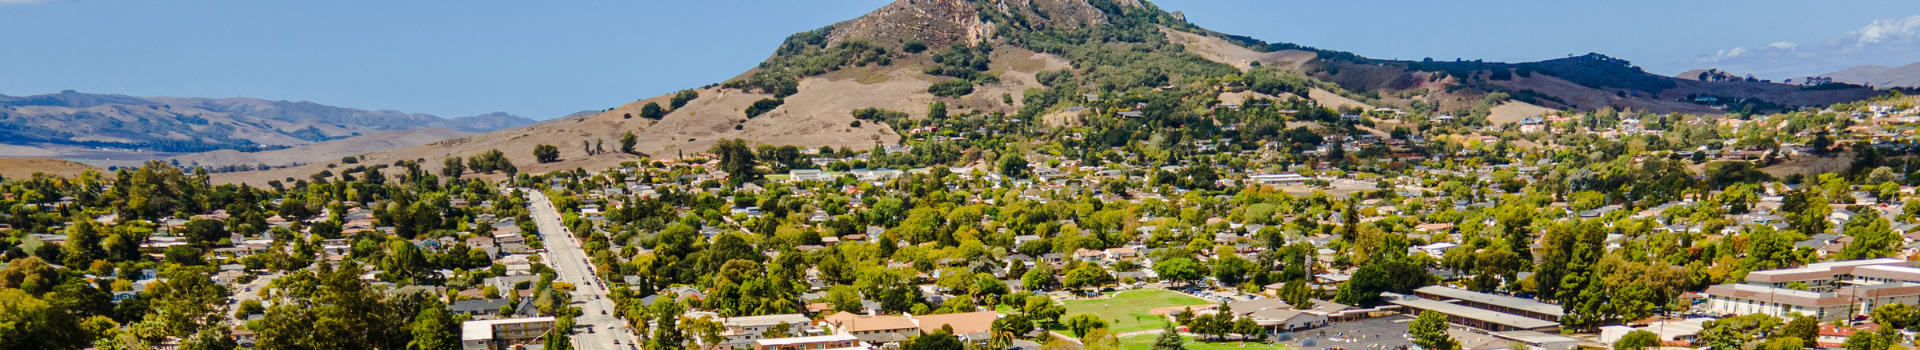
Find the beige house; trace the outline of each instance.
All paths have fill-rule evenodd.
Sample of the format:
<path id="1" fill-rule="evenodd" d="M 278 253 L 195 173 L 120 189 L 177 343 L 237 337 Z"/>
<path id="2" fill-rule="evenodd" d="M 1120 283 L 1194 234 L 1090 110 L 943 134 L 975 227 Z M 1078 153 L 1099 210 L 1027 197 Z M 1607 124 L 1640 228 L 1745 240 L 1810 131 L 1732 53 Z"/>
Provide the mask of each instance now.
<path id="1" fill-rule="evenodd" d="M 463 322 L 462 327 L 462 350 L 494 350 L 509 349 L 516 345 L 541 343 L 544 335 L 555 327 L 555 317 L 532 317 Z"/>

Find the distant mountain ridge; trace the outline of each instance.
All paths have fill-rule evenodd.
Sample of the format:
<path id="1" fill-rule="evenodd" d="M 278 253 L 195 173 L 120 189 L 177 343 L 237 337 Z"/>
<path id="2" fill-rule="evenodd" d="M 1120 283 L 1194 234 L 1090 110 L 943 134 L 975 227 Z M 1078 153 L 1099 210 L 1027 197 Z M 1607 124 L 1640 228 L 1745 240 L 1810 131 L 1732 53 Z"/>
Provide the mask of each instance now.
<path id="1" fill-rule="evenodd" d="M 1856 66 L 1834 72 L 1823 74 L 1818 76 L 1832 79 L 1836 82 L 1870 86 L 1879 89 L 1884 89 L 1898 87 L 1920 87 L 1920 62 L 1894 67 L 1880 65 L 1866 65 Z"/>
<path id="2" fill-rule="evenodd" d="M 195 152 L 225 149 L 248 150 L 290 147 L 382 131 L 442 128 L 465 132 L 486 132 L 534 124 L 533 120 L 501 112 L 449 119 L 427 114 L 337 107 L 308 102 L 276 101 L 248 98 L 144 97 L 109 94 L 81 93 L 70 90 L 58 93 L 28 96 L 0 96 L 0 144 L 51 144 L 96 147 L 139 148 L 170 152 Z"/>

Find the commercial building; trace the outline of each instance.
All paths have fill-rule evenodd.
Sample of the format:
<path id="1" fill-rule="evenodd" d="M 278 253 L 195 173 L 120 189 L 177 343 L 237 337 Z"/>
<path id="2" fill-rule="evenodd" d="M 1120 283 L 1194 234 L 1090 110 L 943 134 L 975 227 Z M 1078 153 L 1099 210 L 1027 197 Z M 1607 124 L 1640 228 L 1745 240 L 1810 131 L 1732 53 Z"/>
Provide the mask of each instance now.
<path id="1" fill-rule="evenodd" d="M 1265 185 L 1285 186 L 1292 185 L 1301 185 L 1313 179 L 1296 173 L 1287 173 L 1261 174 L 1249 175 L 1249 181 Z"/>
<path id="2" fill-rule="evenodd" d="M 753 342 L 752 350 L 838 350 L 868 349 L 872 347 L 863 343 L 856 337 L 850 335 L 836 334 L 828 335 L 784 338 L 760 339 Z"/>
<path id="3" fill-rule="evenodd" d="M 1828 292 L 1845 285 L 1853 285 L 1903 282 L 1920 284 L 1920 268 L 1912 267 L 1907 260 L 1890 258 L 1870 259 L 1816 263 L 1798 268 L 1767 270 L 1750 272 L 1745 279 L 1745 284 L 1782 288 L 1805 286 L 1801 289 L 1818 292 Z"/>
<path id="4" fill-rule="evenodd" d="M 1764 314 L 1780 317 L 1797 314 L 1814 317 L 1822 321 L 1831 321 L 1869 315 L 1878 306 L 1894 303 L 1920 305 L 1920 268 L 1913 268 L 1907 261 L 1899 259 L 1866 259 L 1811 264 L 1798 268 L 1757 271 L 1749 273 L 1743 283 L 1710 286 L 1705 292 L 1708 297 L 1706 309 L 1725 314 Z"/>
<path id="5" fill-rule="evenodd" d="M 764 334 L 771 330 L 784 326 L 784 333 L 793 335 L 804 334 L 804 330 L 812 323 L 811 319 L 803 315 L 797 314 L 768 315 L 722 318 L 717 320 L 725 326 L 725 330 L 722 334 L 725 340 L 718 346 L 739 349 L 754 348 L 757 340 L 764 339 Z"/>
<path id="6" fill-rule="evenodd" d="M 1455 304 L 1543 320 L 1558 322 L 1564 315 L 1564 311 L 1561 306 L 1524 298 L 1476 292 L 1467 290 L 1438 286 L 1428 286 L 1413 290 L 1414 294 L 1424 298 L 1443 301 L 1451 301 Z"/>
<path id="7" fill-rule="evenodd" d="M 1434 311 L 1448 316 L 1449 323 L 1491 332 L 1531 330 L 1544 332 L 1557 331 L 1560 325 L 1558 322 L 1541 320 L 1527 317 L 1460 305 L 1447 302 L 1411 297 L 1390 300 L 1390 303 L 1404 307 L 1409 314 L 1417 314 L 1424 311 Z"/>
<path id="8" fill-rule="evenodd" d="M 1706 304 L 1707 310 L 1727 314 L 1765 314 L 1778 317 L 1786 317 L 1795 313 L 1826 321 L 1842 320 L 1857 316 L 1868 316 L 1875 307 L 1893 303 L 1902 303 L 1910 305 L 1920 305 L 1920 284 L 1901 282 L 1840 287 L 1830 292 L 1821 292 L 1745 284 L 1727 284 L 1711 286 L 1705 291 L 1709 298 Z"/>
<path id="9" fill-rule="evenodd" d="M 555 317 L 533 317 L 531 318 L 516 318 L 463 322 L 462 327 L 462 350 L 496 350 L 509 349 L 515 345 L 542 343 L 542 337 L 555 327 Z"/>
<path id="10" fill-rule="evenodd" d="M 1497 338 L 1507 340 L 1514 343 L 1524 344 L 1529 350 L 1567 350 L 1578 346 L 1579 339 L 1553 334 L 1544 333 L 1536 331 L 1509 331 L 1488 333 Z"/>
<path id="11" fill-rule="evenodd" d="M 991 311 L 930 315 L 874 316 L 856 315 L 844 311 L 827 317 L 824 322 L 832 326 L 835 334 L 855 336 L 862 341 L 874 344 L 884 344 L 897 343 L 919 335 L 934 332 L 944 327 L 952 329 L 955 336 L 967 342 L 983 342 L 989 339 L 992 322 L 998 319 L 998 315 Z"/>
<path id="12" fill-rule="evenodd" d="M 1674 345 L 1683 346 L 1691 344 L 1705 327 L 1703 323 L 1714 320 L 1710 318 L 1691 318 L 1691 319 L 1668 321 L 1655 321 L 1638 328 L 1622 325 L 1601 327 L 1600 338 L 1601 343 L 1612 344 L 1627 334 L 1637 330 L 1641 330 L 1656 334 L 1663 343 Z"/>
<path id="13" fill-rule="evenodd" d="M 1548 332 L 1557 331 L 1560 325 L 1558 321 L 1552 321 L 1465 305 L 1474 303 L 1459 299 L 1445 300 L 1426 299 L 1416 295 L 1406 295 L 1394 293 L 1381 293 L 1388 303 L 1401 307 L 1406 314 L 1418 314 L 1424 311 L 1432 311 L 1447 315 L 1450 323 L 1489 332 L 1524 331 L 1533 331 Z M 1507 308 L 1522 306 L 1488 298 L 1475 297 L 1483 302 L 1492 301 L 1499 302 Z"/>

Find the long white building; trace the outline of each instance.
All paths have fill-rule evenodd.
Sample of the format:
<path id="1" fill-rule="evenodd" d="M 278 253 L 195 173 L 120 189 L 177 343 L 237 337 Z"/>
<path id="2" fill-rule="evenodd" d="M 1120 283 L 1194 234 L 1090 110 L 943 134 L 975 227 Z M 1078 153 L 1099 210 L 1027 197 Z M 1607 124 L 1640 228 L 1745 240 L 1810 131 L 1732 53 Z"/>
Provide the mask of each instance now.
<path id="1" fill-rule="evenodd" d="M 1893 303 L 1920 305 L 1920 268 L 1911 267 L 1907 261 L 1899 259 L 1868 259 L 1811 264 L 1807 267 L 1750 272 L 1743 283 L 1711 286 L 1705 291 L 1709 298 L 1705 306 L 1710 310 L 1727 314 L 1764 314 L 1783 318 L 1796 313 L 1826 321 L 1869 315 L 1874 308 Z"/>

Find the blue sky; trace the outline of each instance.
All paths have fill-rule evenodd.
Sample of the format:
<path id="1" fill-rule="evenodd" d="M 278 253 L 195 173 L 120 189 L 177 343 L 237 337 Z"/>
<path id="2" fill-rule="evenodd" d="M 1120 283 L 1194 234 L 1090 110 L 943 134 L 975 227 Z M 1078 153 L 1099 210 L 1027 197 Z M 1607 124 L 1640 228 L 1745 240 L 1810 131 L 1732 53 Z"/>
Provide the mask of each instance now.
<path id="1" fill-rule="evenodd" d="M 764 59 L 785 35 L 855 17 L 886 4 L 887 0 L 776 1 L 715 0 L 705 1 L 410 1 L 0 0 L 0 94 L 31 95 L 65 90 L 147 96 L 254 97 L 369 109 L 389 109 L 454 117 L 502 111 L 540 120 L 617 104 L 728 79 Z M 1920 58 L 1920 2 L 1907 0 L 1747 1 L 1718 0 L 1658 1 L 1324 1 L 1160 0 L 1161 7 L 1186 13 L 1190 21 L 1219 31 L 1352 52 L 1376 58 L 1533 61 L 1595 51 L 1631 60 L 1657 73 L 1671 74 L 1693 68 L 1715 67 L 1776 78 L 1828 72 L 1856 64 L 1902 65 Z"/>

